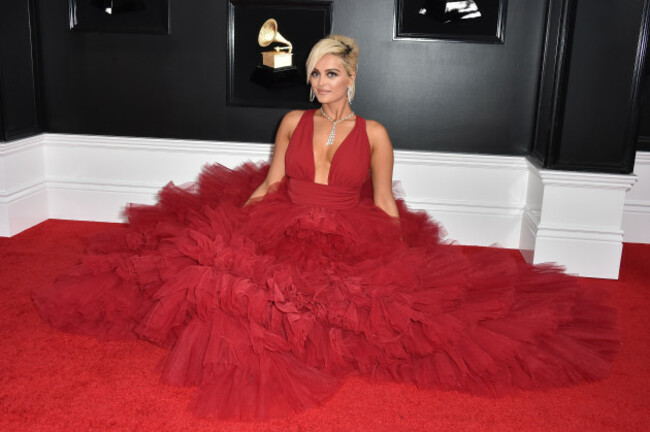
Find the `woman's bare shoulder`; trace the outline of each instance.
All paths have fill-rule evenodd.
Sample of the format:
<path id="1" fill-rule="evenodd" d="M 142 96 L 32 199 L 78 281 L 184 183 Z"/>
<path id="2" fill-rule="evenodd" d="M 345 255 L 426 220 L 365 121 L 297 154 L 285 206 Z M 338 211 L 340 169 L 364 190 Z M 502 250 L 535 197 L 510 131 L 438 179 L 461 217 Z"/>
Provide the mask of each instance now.
<path id="1" fill-rule="evenodd" d="M 374 120 L 366 120 L 366 130 L 368 137 L 372 144 L 386 145 L 386 143 L 390 145 L 390 142 L 386 128 L 379 122 Z"/>
<path id="2" fill-rule="evenodd" d="M 301 118 L 305 111 L 303 110 L 292 110 L 284 115 L 280 124 L 278 131 L 278 136 L 284 137 L 287 139 L 289 139 L 296 128 Z"/>
<path id="3" fill-rule="evenodd" d="M 295 126 L 299 121 L 302 116 L 305 112 L 305 110 L 292 110 L 284 115 L 282 122 L 290 125 L 294 125 Z"/>

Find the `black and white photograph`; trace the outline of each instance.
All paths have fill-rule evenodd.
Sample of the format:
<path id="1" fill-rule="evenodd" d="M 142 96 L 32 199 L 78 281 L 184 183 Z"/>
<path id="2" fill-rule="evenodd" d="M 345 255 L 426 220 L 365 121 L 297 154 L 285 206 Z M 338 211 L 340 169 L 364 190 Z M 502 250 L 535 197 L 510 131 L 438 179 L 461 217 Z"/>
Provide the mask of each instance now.
<path id="1" fill-rule="evenodd" d="M 507 0 L 467 0 L 459 1 L 437 0 L 395 0 L 394 39 L 438 40 L 491 43 L 495 44 L 504 43 L 506 4 Z"/>
<path id="2" fill-rule="evenodd" d="M 141 33 L 168 34 L 170 30 L 169 0 L 69 0 L 69 25 L 71 30 L 78 31 L 108 32 L 121 33 Z"/>

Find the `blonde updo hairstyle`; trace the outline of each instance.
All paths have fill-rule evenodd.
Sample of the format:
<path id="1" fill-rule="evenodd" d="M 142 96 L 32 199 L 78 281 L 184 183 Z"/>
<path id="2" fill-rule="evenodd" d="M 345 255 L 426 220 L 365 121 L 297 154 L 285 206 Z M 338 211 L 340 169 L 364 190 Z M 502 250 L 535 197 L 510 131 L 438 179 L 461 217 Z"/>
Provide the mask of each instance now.
<path id="1" fill-rule="evenodd" d="M 340 35 L 330 35 L 315 44 L 310 53 L 306 62 L 307 76 L 307 83 L 310 83 L 310 78 L 314 68 L 320 59 L 326 55 L 331 54 L 340 58 L 343 67 L 349 76 L 356 75 L 358 64 L 359 48 L 355 40 L 352 38 Z M 355 89 L 355 85 L 353 81 L 350 93 L 350 100 L 354 99 Z"/>

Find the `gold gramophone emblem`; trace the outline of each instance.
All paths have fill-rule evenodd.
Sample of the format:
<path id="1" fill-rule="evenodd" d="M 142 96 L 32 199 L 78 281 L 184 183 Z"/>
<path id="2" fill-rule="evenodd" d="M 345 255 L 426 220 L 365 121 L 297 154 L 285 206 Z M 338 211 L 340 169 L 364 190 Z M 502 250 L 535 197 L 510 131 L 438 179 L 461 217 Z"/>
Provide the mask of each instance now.
<path id="1" fill-rule="evenodd" d="M 273 69 L 283 68 L 292 66 L 292 44 L 278 32 L 278 25 L 276 20 L 270 17 L 261 27 L 258 37 L 259 46 L 266 47 L 275 42 L 287 45 L 285 46 L 277 46 L 272 50 L 262 52 L 263 65 Z"/>

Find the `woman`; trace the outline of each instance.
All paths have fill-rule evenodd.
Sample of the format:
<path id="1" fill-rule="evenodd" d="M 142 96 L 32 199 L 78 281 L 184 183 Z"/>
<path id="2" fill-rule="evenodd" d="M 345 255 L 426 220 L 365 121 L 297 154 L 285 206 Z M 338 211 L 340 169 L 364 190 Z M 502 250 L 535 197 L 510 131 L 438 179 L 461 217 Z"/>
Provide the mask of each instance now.
<path id="1" fill-rule="evenodd" d="M 310 86 L 311 100 L 316 95 L 322 108 L 314 113 L 314 143 L 315 183 L 327 185 L 332 158 L 346 136 L 350 133 L 356 122 L 356 116 L 350 107 L 354 94 L 356 73 L 359 49 L 354 40 L 336 35 L 322 40 L 314 46 L 307 61 L 308 79 Z M 392 177 L 393 161 L 392 146 L 385 128 L 376 121 L 366 121 L 366 129 L 371 151 L 371 171 L 375 205 L 393 217 L 398 218 L 398 212 L 392 192 Z M 303 114 L 303 111 L 292 111 L 285 116 L 277 133 L 274 157 L 267 178 L 252 194 L 251 200 L 265 195 L 270 185 L 281 181 L 285 175 L 285 155 L 291 136 Z M 330 132 L 333 139 L 330 143 Z"/>
<path id="2" fill-rule="evenodd" d="M 95 239 L 83 261 L 75 270 L 34 293 L 34 300 L 44 318 L 60 329 L 107 338 L 140 337 L 170 348 L 162 373 L 164 382 L 199 387 L 191 408 L 199 415 L 241 419 L 261 419 L 302 410 L 325 401 L 350 373 L 373 379 L 413 383 L 423 388 L 458 390 L 481 394 L 502 394 L 519 388 L 532 389 L 567 385 L 606 377 L 619 345 L 612 309 L 603 305 L 599 293 L 582 289 L 578 281 L 549 266 L 533 267 L 491 251 L 466 256 L 457 248 L 439 243 L 438 228 L 424 213 L 411 212 L 391 195 L 392 148 L 384 127 L 355 115 L 349 106 L 354 94 L 358 48 L 352 39 L 332 35 L 315 45 L 308 60 L 308 81 L 322 108 L 287 113 L 279 128 L 271 166 L 247 164 L 233 171 L 217 165 L 206 168 L 193 188 L 183 189 L 169 185 L 161 191 L 158 205 L 128 208 L 129 225 Z"/>

